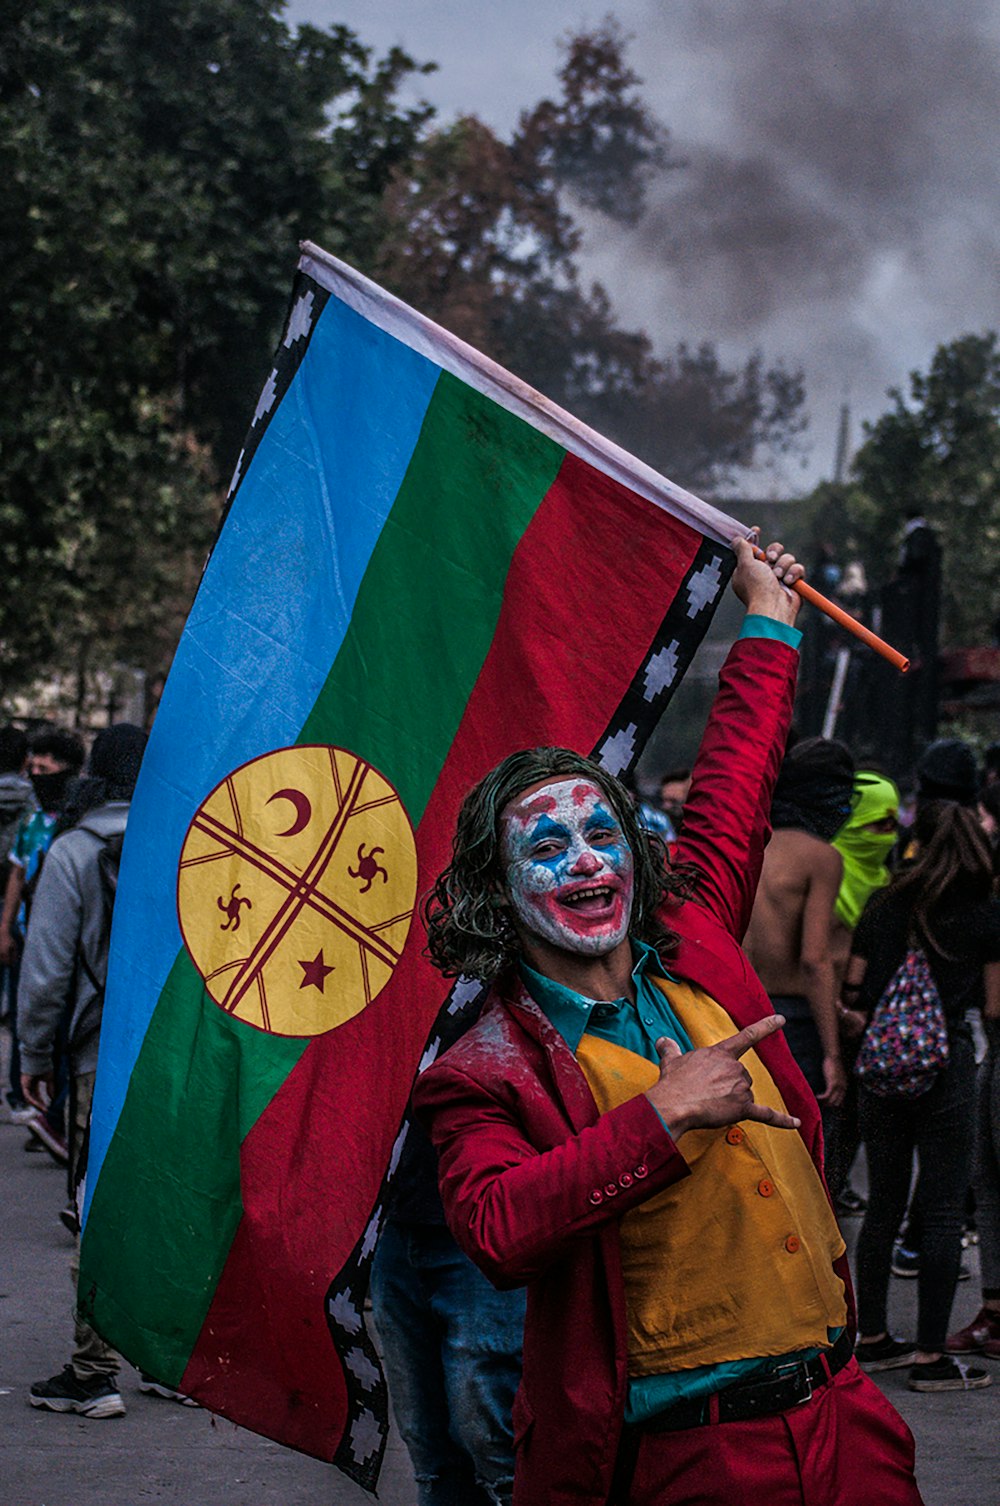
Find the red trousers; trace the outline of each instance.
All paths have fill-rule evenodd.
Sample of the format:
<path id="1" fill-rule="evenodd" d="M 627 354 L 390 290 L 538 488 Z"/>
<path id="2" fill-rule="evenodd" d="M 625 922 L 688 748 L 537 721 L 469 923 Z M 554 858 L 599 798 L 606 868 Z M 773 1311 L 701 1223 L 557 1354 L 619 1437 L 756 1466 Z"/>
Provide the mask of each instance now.
<path id="1" fill-rule="evenodd" d="M 914 1477 L 914 1445 L 912 1435 L 898 1413 L 853 1360 L 807 1402 L 776 1416 L 642 1436 L 631 1488 L 619 1506 L 877 1506 L 923 1506 Z"/>

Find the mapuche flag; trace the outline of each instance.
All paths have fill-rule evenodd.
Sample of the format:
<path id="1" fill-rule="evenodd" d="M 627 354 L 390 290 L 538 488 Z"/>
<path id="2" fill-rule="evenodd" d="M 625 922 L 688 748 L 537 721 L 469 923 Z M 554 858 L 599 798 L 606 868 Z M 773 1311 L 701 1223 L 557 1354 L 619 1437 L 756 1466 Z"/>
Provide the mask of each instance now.
<path id="1" fill-rule="evenodd" d="M 557 744 L 594 752 L 614 774 L 628 772 L 702 636 L 734 561 L 725 543 L 744 528 L 628 456 L 487 359 L 316 247 L 304 246 L 285 331 L 233 479 L 228 509 L 174 660 L 132 805 L 116 902 L 87 1181 L 79 1297 L 82 1313 L 136 1365 L 241 1425 L 334 1463 L 373 1489 L 386 1436 L 386 1391 L 363 1311 L 368 1269 L 402 1142 L 410 1084 L 474 989 L 447 990 L 427 959 L 415 907 L 448 859 L 457 808 L 471 785 L 505 754 L 530 745 Z"/>

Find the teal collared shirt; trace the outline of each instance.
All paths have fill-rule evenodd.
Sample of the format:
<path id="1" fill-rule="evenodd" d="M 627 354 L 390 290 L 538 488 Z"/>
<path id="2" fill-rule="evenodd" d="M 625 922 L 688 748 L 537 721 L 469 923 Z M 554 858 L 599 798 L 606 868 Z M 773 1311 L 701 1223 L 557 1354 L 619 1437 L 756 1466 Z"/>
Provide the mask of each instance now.
<path id="1" fill-rule="evenodd" d="M 635 1002 L 625 996 L 613 1001 L 597 1001 L 586 997 L 538 973 L 522 960 L 520 968 L 525 987 L 575 1055 L 584 1032 L 618 1045 L 654 1063 L 658 1062 L 655 1041 L 666 1035 L 675 1040 L 684 1053 L 693 1049 L 691 1040 L 665 995 L 649 981 L 649 972 L 668 977 L 654 949 L 642 941 L 632 939 L 634 962 L 632 977 L 635 987 Z"/>

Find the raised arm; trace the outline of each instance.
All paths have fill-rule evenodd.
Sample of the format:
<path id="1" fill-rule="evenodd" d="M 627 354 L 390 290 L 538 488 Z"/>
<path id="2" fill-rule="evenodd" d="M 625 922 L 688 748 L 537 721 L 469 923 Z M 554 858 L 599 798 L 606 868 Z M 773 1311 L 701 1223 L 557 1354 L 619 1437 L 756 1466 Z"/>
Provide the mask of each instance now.
<path id="1" fill-rule="evenodd" d="M 800 599 L 785 586 L 801 577 L 802 569 L 778 542 L 767 547 L 765 560 L 755 560 L 751 544 L 738 538 L 732 542 L 739 559 L 732 588 L 748 610 L 745 624 L 720 673 L 720 684 L 695 765 L 674 863 L 691 863 L 700 874 L 693 902 L 705 907 L 740 941 L 748 924 L 770 827 L 770 803 L 791 720 L 798 657 L 795 621 Z"/>

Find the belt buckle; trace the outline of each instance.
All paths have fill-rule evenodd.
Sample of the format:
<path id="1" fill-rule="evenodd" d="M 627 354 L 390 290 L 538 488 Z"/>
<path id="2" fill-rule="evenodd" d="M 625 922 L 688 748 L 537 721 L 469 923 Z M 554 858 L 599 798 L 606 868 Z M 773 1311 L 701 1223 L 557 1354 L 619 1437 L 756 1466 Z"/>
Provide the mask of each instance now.
<path id="1" fill-rule="evenodd" d="M 782 1372 L 800 1372 L 807 1388 L 805 1395 L 800 1397 L 794 1405 L 802 1405 L 810 1401 L 814 1393 L 812 1380 L 808 1366 L 805 1361 L 793 1361 L 776 1367 L 773 1373 L 780 1376 Z"/>

